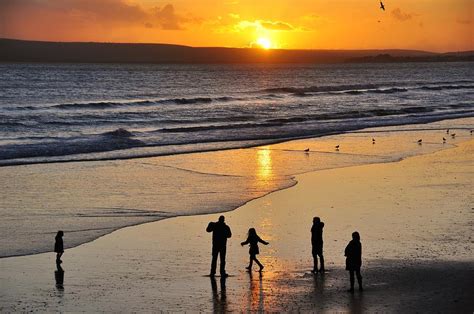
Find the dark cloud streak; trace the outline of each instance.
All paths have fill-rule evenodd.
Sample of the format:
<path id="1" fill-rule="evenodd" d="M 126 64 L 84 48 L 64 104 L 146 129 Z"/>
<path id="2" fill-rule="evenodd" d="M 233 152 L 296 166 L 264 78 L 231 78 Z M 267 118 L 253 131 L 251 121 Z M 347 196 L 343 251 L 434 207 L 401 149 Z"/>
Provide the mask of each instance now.
<path id="1" fill-rule="evenodd" d="M 407 21 L 412 19 L 413 17 L 413 15 L 408 13 L 402 12 L 400 8 L 395 8 L 391 13 L 394 18 L 400 21 Z"/>
<path id="2" fill-rule="evenodd" d="M 189 20 L 176 14 L 175 11 L 174 6 L 170 4 L 166 4 L 163 8 L 157 8 L 155 14 L 156 18 L 156 22 L 160 25 L 162 29 L 167 30 L 183 30 L 182 24 L 187 22 Z"/>
<path id="3" fill-rule="evenodd" d="M 7 29 L 9 21 L 16 25 L 22 23 L 27 24 L 28 22 L 31 24 L 42 20 L 40 15 L 52 17 L 56 17 L 57 27 L 79 27 L 84 24 L 95 24 L 107 27 L 111 27 L 119 25 L 126 25 L 150 28 L 155 27 L 165 30 L 180 30 L 184 29 L 183 24 L 195 22 L 193 20 L 184 17 L 176 13 L 173 4 L 168 4 L 160 8 L 155 8 L 152 10 L 148 10 L 138 5 L 129 4 L 122 0 L 0 0 L 0 27 Z M 0 28 L 0 33 L 4 32 Z"/>
<path id="4" fill-rule="evenodd" d="M 465 25 L 469 25 L 471 24 L 471 20 L 467 19 L 459 19 L 459 17 L 456 21 L 456 23 Z"/>

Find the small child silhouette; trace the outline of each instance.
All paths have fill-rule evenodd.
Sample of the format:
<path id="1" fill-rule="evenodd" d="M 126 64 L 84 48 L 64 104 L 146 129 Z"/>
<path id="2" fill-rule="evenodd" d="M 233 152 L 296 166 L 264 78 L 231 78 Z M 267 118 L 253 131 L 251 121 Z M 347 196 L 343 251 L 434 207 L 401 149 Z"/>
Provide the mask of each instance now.
<path id="1" fill-rule="evenodd" d="M 63 231 L 58 231 L 56 237 L 55 236 L 55 240 L 54 253 L 55 251 L 57 253 L 56 258 L 56 263 L 58 264 L 62 263 L 61 258 L 64 252 L 63 240 L 62 238 L 64 234 Z"/>
<path id="2" fill-rule="evenodd" d="M 249 266 L 245 268 L 251 271 L 251 270 L 253 262 L 254 261 L 258 264 L 260 268 L 259 271 L 262 271 L 264 267 L 256 257 L 257 254 L 259 254 L 259 250 L 258 243 L 259 242 L 265 245 L 268 245 L 269 243 L 261 239 L 257 234 L 255 229 L 251 227 L 248 231 L 248 236 L 246 241 L 240 243 L 243 246 L 249 243 L 250 247 L 249 251 L 250 257 Z"/>

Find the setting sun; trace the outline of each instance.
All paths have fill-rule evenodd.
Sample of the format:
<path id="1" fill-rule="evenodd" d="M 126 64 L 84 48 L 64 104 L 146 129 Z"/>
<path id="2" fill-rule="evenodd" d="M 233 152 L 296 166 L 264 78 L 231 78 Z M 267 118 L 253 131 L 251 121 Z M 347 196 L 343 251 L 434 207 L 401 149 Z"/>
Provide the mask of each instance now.
<path id="1" fill-rule="evenodd" d="M 473 50 L 472 29 L 472 0 L 440 0 L 422 1 L 404 0 L 394 1 L 382 0 L 385 10 L 381 10 L 379 0 L 365 0 L 315 1 L 305 0 L 295 1 L 285 0 L 275 1 L 265 0 L 257 2 L 248 0 L 230 1 L 204 0 L 195 5 L 196 1 L 187 0 L 173 1 L 141 0 L 107 0 L 95 1 L 85 0 L 63 1 L 4 1 L 0 0 L 0 38 L 8 38 L 49 41 L 113 42 L 120 43 L 161 43 L 200 47 L 223 47 L 242 48 L 252 46 L 265 49 L 410 49 L 443 52 Z"/>
<path id="2" fill-rule="evenodd" d="M 272 46 L 271 42 L 268 38 L 264 38 L 262 37 L 257 40 L 257 44 L 262 48 L 264 49 L 268 49 L 272 48 Z"/>

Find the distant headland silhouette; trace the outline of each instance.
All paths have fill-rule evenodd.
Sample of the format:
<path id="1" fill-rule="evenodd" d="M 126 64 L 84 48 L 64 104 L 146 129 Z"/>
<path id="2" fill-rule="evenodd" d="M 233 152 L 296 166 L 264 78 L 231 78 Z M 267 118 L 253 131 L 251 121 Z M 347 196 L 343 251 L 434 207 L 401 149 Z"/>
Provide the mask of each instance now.
<path id="1" fill-rule="evenodd" d="M 320 63 L 371 62 L 419 62 L 474 61 L 474 51 L 446 53 L 438 53 L 414 50 L 296 50 L 274 49 L 266 50 L 255 48 L 194 47 L 166 44 L 112 43 L 74 42 L 53 42 L 31 41 L 0 38 L 0 62 L 57 62 L 100 63 L 144 63 L 167 64 L 175 63 L 186 64 L 213 64 L 274 63 Z"/>

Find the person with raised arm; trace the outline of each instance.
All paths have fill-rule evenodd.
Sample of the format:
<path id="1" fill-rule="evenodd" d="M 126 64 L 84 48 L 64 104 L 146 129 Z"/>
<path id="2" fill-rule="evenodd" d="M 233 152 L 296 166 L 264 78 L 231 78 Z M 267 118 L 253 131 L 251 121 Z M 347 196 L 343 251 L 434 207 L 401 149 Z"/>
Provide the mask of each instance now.
<path id="1" fill-rule="evenodd" d="M 227 239 L 231 237 L 231 230 L 229 226 L 225 224 L 225 217 L 221 215 L 217 222 L 210 222 L 205 230 L 208 232 L 212 232 L 212 256 L 210 276 L 215 276 L 217 264 L 217 259 L 219 255 L 220 259 L 220 273 L 222 277 L 228 277 L 228 275 L 225 271 L 226 257 L 226 251 Z"/>

